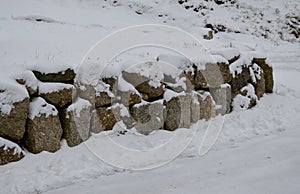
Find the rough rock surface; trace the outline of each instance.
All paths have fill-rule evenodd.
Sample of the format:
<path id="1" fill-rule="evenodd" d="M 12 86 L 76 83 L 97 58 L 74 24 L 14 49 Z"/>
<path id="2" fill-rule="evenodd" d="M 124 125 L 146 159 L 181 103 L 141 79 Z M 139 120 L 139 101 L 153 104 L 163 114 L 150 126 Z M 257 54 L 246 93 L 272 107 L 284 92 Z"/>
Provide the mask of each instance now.
<path id="1" fill-rule="evenodd" d="M 6 150 L 4 146 L 3 146 L 1 147 L 0 148 L 0 165 L 9 164 L 7 163 L 15 162 L 20 160 L 24 157 L 23 153 L 15 153 L 15 149 L 17 148 L 7 148 Z"/>
<path id="2" fill-rule="evenodd" d="M 73 83 L 76 75 L 74 71 L 75 70 L 73 70 L 69 68 L 64 71 L 59 72 L 55 73 L 47 73 L 47 74 L 39 72 L 40 71 L 34 70 L 32 71 L 37 78 L 38 79 L 43 82 L 54 82 L 69 83 Z"/>
<path id="3" fill-rule="evenodd" d="M 78 145 L 89 138 L 90 134 L 90 124 L 91 116 L 90 112 L 92 105 L 87 101 L 82 99 L 78 99 L 75 103 L 71 105 L 61 113 L 61 120 L 63 131 L 63 138 L 65 138 L 67 142 L 68 146 L 72 147 Z"/>
<path id="4" fill-rule="evenodd" d="M 97 93 L 94 87 L 90 85 L 86 85 L 85 87 L 84 85 L 84 89 L 79 88 L 79 97 L 83 99 L 88 100 L 91 104 L 92 106 L 97 108 L 100 107 L 104 107 L 109 106 L 111 105 L 113 100 L 115 100 L 108 94 L 109 93 L 105 91 Z"/>
<path id="5" fill-rule="evenodd" d="M 43 151 L 56 152 L 60 147 L 60 142 L 62 134 L 62 129 L 58 113 L 54 106 L 47 103 L 39 97 L 33 100 L 30 104 L 30 110 L 29 115 L 26 126 L 26 131 L 24 137 L 24 145 L 30 152 L 34 153 L 38 153 Z"/>
<path id="6" fill-rule="evenodd" d="M 58 108 L 64 108 L 72 103 L 73 96 L 76 92 L 74 87 L 72 85 L 66 84 L 64 85 L 67 87 L 58 89 L 55 91 L 47 92 L 46 90 L 45 92 L 40 90 L 39 93 L 39 95 L 45 99 L 48 102 L 54 105 Z M 42 86 L 39 87 L 48 87 L 44 85 Z M 58 84 L 59 86 L 59 83 Z"/>
<path id="7" fill-rule="evenodd" d="M 92 121 L 91 132 L 95 133 L 99 133 L 99 132 L 108 130 L 112 130 L 115 124 L 119 121 L 120 121 L 120 108 L 118 107 L 110 107 L 108 108 L 98 108 L 92 112 Z"/>
<path id="8" fill-rule="evenodd" d="M 120 99 L 122 104 L 127 107 L 141 102 L 141 97 L 140 95 L 135 93 L 131 91 L 119 91 L 118 94 L 119 92 Z"/>
<path id="9" fill-rule="evenodd" d="M 207 63 L 206 66 L 205 70 L 197 70 L 197 67 L 195 70 L 195 88 L 197 89 L 216 88 L 225 83 L 227 83 L 231 81 L 231 76 L 229 68 L 229 65 L 224 63 Z"/>
<path id="10" fill-rule="evenodd" d="M 198 92 L 193 92 L 192 97 L 192 104 L 191 111 L 192 117 L 192 122 L 197 122 L 200 118 L 200 120 L 203 119 L 207 120 L 215 116 L 216 112 L 215 107 L 215 103 L 212 97 L 209 92 L 203 91 L 196 91 Z"/>
<path id="11" fill-rule="evenodd" d="M 146 100 L 150 100 L 155 99 L 162 95 L 164 91 L 164 88 L 162 82 L 164 80 L 161 80 L 161 83 L 156 87 L 152 86 L 149 82 L 151 81 L 151 79 L 141 75 L 134 73 L 123 71 L 122 73 L 123 79 L 130 83 L 142 94 L 143 94 L 143 99 Z"/>
<path id="12" fill-rule="evenodd" d="M 273 68 L 269 65 L 266 62 L 266 58 L 254 58 L 252 62 L 252 64 L 257 64 L 263 69 L 265 81 L 265 92 L 268 93 L 272 93 L 273 91 L 274 85 L 273 72 Z"/>
<path id="13" fill-rule="evenodd" d="M 184 94 L 186 95 L 182 95 L 174 97 L 170 100 L 164 102 L 166 107 L 166 115 L 164 127 L 166 130 L 170 130 L 172 131 L 178 128 L 189 128 L 191 123 L 191 101 L 192 99 L 190 94 Z"/>
<path id="14" fill-rule="evenodd" d="M 231 84 L 231 88 L 232 90 L 233 96 L 237 95 L 242 87 L 246 86 L 248 82 L 250 79 L 250 74 L 249 69 L 246 64 L 242 67 L 242 69 L 241 73 L 237 74 L 238 75 L 233 76 Z"/>
<path id="15" fill-rule="evenodd" d="M 139 133 L 141 133 L 147 135 L 153 131 L 155 130 L 162 129 L 164 125 L 164 110 L 165 112 L 164 106 L 162 101 L 155 101 L 157 102 L 148 103 L 144 103 L 138 104 L 132 107 L 131 112 L 132 118 L 134 119 L 135 123 L 135 127 Z"/>
<path id="16" fill-rule="evenodd" d="M 232 95 L 231 86 L 228 84 L 222 84 L 221 87 L 213 89 L 210 90 L 211 94 L 216 105 L 216 114 L 220 114 L 223 115 L 228 114 L 231 110 L 231 105 Z"/>
<path id="17" fill-rule="evenodd" d="M 14 108 L 11 110 L 9 114 L 2 114 L 0 110 L 0 136 L 11 140 L 18 141 L 23 137 L 25 131 L 25 127 L 28 113 L 29 105 L 29 98 L 26 98 L 20 102 L 15 102 L 13 105 Z"/>

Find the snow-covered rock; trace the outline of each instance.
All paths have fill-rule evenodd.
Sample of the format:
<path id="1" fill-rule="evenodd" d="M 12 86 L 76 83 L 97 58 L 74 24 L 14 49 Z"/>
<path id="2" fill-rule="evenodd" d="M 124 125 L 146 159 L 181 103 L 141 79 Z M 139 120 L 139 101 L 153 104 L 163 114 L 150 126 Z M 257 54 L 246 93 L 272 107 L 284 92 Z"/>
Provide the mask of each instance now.
<path id="1" fill-rule="evenodd" d="M 263 69 L 265 81 L 265 92 L 267 93 L 271 93 L 273 92 L 274 84 L 273 72 L 273 68 L 268 62 L 266 59 L 267 58 L 254 58 L 252 62 L 253 64 L 257 64 Z"/>
<path id="2" fill-rule="evenodd" d="M 37 79 L 43 82 L 54 82 L 69 83 L 73 83 L 76 75 L 73 69 L 67 68 L 69 69 L 67 69 L 63 71 L 55 72 L 55 71 L 50 73 L 50 72 L 46 73 L 36 70 L 31 71 L 33 72 Z"/>
<path id="3" fill-rule="evenodd" d="M 251 83 L 254 87 L 255 88 L 255 92 L 258 98 L 261 98 L 265 92 L 266 85 L 265 84 L 265 77 L 264 72 L 260 66 L 254 63 L 254 64 L 249 67 L 250 74 L 251 78 Z"/>
<path id="4" fill-rule="evenodd" d="M 120 107 L 116 106 L 112 106 L 114 107 L 102 108 L 98 108 L 93 111 L 92 114 L 91 132 L 96 133 L 98 133 L 102 131 L 112 130 L 115 124 L 119 121 L 120 121 Z"/>
<path id="5" fill-rule="evenodd" d="M 190 94 L 182 92 L 182 94 L 180 94 L 176 95 L 175 92 L 166 90 L 168 91 L 165 91 L 172 94 L 174 94 L 172 98 L 168 96 L 172 96 L 168 94 L 164 95 L 169 97 L 168 98 L 164 103 L 166 107 L 166 115 L 165 120 L 164 129 L 173 131 L 179 128 L 189 128 L 191 124 L 191 101 L 192 99 Z"/>
<path id="6" fill-rule="evenodd" d="M 23 137 L 25 130 L 25 126 L 28 113 L 29 105 L 29 97 L 27 92 L 24 86 L 21 86 L 17 84 L 10 84 L 0 83 L 0 136 L 5 137 L 12 140 L 19 141 Z"/>
<path id="7" fill-rule="evenodd" d="M 75 97 L 76 91 L 74 86 L 70 84 L 58 83 L 49 83 L 51 82 L 44 83 L 40 82 L 39 85 L 39 95 L 49 102 L 54 105 L 58 108 L 64 108 L 71 103 L 73 99 L 73 94 Z"/>
<path id="8" fill-rule="evenodd" d="M 220 86 L 222 87 L 211 89 L 210 88 L 210 92 L 215 102 L 216 106 L 216 114 L 220 114 L 223 115 L 227 114 L 231 111 L 231 107 L 232 93 L 231 85 L 227 84 L 224 84 Z"/>
<path id="9" fill-rule="evenodd" d="M 62 135 L 62 129 L 57 109 L 53 105 L 49 104 L 41 97 L 37 97 L 30 102 L 28 119 L 26 126 L 26 132 L 24 136 L 24 142 L 26 149 L 33 153 L 38 153 L 43 151 L 56 152 L 60 147 L 60 142 Z"/>
<path id="10" fill-rule="evenodd" d="M 163 129 L 164 123 L 164 115 L 165 109 L 163 104 L 163 100 L 159 100 L 154 102 L 148 103 L 143 102 L 139 104 L 134 105 L 131 109 L 131 114 L 135 122 L 134 126 L 139 133 L 147 135 L 151 133 L 152 131 L 160 129 Z"/>
<path id="11" fill-rule="evenodd" d="M 240 94 L 236 95 L 233 100 L 232 104 L 233 110 L 238 111 L 249 109 L 256 105 L 258 98 L 255 93 L 255 90 L 253 85 L 252 84 L 248 84 L 248 85 L 243 87 L 240 91 Z"/>
<path id="12" fill-rule="evenodd" d="M 191 119 L 193 123 L 194 123 L 201 119 L 208 120 L 212 118 L 216 115 L 215 104 L 214 100 L 209 92 L 203 91 L 192 92 L 191 113 Z"/>
<path id="13" fill-rule="evenodd" d="M 79 98 L 75 101 L 75 102 L 62 112 L 61 118 L 61 122 L 63 130 L 63 138 L 65 138 L 67 142 L 68 146 L 72 147 L 77 145 L 88 139 L 90 135 L 90 124 L 91 116 L 90 111 L 92 106 L 89 102 L 89 101 Z"/>
<path id="14" fill-rule="evenodd" d="M 164 90 L 164 88 L 162 82 L 164 78 L 164 77 L 159 65 L 151 62 L 147 62 L 140 65 L 135 66 L 122 72 L 122 76 L 126 81 L 130 83 L 142 94 L 143 94 L 143 98 L 144 100 L 148 100 L 155 99 L 163 94 Z"/>
<path id="15" fill-rule="evenodd" d="M 3 165 L 12 162 L 18 161 L 22 159 L 25 155 L 25 154 L 22 150 L 19 145 L 14 143 L 10 141 L 0 137 L 0 165 Z"/>

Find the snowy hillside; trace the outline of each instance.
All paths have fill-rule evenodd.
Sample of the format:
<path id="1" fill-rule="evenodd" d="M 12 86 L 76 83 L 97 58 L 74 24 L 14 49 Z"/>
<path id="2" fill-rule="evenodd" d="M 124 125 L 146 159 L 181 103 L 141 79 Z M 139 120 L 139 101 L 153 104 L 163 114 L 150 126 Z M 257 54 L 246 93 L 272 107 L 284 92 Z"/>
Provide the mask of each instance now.
<path id="1" fill-rule="evenodd" d="M 177 0 L 68 0 L 64 1 L 54 0 L 30 0 L 26 1 L 14 0 L 0 0 L 0 110 L 3 114 L 12 112 L 14 102 L 19 102 L 29 97 L 26 88 L 16 82 L 16 78 L 26 80 L 26 86 L 42 94 L 65 89 L 70 90 L 75 89 L 69 83 L 51 84 L 42 83 L 33 76 L 32 69 L 46 74 L 63 71 L 69 68 L 74 69 L 80 75 L 79 65 L 86 56 L 87 52 L 100 40 L 114 32 L 126 27 L 145 24 L 160 24 L 179 28 L 193 35 L 213 57 L 215 61 L 229 60 L 240 52 L 246 61 L 255 56 L 265 57 L 273 67 L 275 85 L 273 94 L 265 94 L 251 110 L 236 110 L 225 116 L 218 116 L 210 122 L 202 120 L 192 126 L 195 130 L 195 135 L 184 129 L 179 129 L 175 132 L 160 130 L 146 136 L 130 131 L 124 135 L 121 126 L 116 125 L 113 130 L 97 134 L 78 146 L 70 148 L 64 139 L 61 143 L 61 149 L 55 153 L 45 152 L 34 154 L 22 150 L 18 145 L 0 138 L 0 146 L 5 149 L 16 148 L 11 152 L 25 154 L 24 159 L 0 167 L 0 193 L 170 193 L 299 193 L 300 167 L 300 85 L 300 43 L 299 39 L 300 25 L 300 0 L 250 0 Z M 178 151 L 179 155 L 173 161 L 166 160 L 168 151 L 155 153 L 155 157 L 145 156 L 134 162 L 109 144 L 107 138 L 128 149 L 142 151 L 156 149 L 172 139 L 181 144 L 184 138 L 188 139 L 192 135 L 192 143 Z M 180 58 L 169 58 L 168 51 L 145 49 L 141 48 L 114 58 L 113 65 L 123 64 L 133 61 L 145 62 L 148 58 L 166 58 L 172 62 L 182 65 L 186 62 Z M 215 144 L 207 154 L 199 156 L 199 148 L 205 136 L 206 129 L 215 122 L 222 121 L 222 129 Z M 55 107 L 37 98 L 29 104 L 35 114 L 58 115 Z M 100 160 L 94 153 L 98 151 L 112 156 L 111 160 L 117 163 Z M 149 170 L 135 171 L 117 166 L 119 160 L 126 166 L 135 165 L 136 169 L 143 169 L 147 166 Z M 168 68 L 157 71 L 149 71 L 157 76 L 164 71 L 170 75 L 179 73 Z M 120 73 L 123 69 L 113 66 L 104 73 L 108 75 Z M 78 106 L 91 107 L 87 101 L 78 100 L 72 110 L 77 110 Z M 213 39 L 203 39 L 213 30 Z M 99 92 L 107 89 L 108 85 L 100 85 Z M 234 73 L 239 69 L 238 64 L 230 73 Z M 151 83 L 156 87 L 159 81 Z M 148 67 L 142 66 L 141 72 Z M 170 146 L 170 150 L 179 148 Z M 89 69 L 90 74 L 96 69 Z M 119 84 L 128 89 L 129 86 Z"/>

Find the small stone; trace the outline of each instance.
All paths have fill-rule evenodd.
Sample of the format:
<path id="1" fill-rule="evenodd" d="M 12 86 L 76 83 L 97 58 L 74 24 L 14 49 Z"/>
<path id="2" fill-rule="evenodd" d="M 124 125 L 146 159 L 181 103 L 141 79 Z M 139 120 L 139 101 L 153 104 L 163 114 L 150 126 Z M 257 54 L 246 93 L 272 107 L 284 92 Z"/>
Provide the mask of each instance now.
<path id="1" fill-rule="evenodd" d="M 209 30 L 207 34 L 203 36 L 204 39 L 209 40 L 213 39 L 213 31 L 211 30 Z"/>

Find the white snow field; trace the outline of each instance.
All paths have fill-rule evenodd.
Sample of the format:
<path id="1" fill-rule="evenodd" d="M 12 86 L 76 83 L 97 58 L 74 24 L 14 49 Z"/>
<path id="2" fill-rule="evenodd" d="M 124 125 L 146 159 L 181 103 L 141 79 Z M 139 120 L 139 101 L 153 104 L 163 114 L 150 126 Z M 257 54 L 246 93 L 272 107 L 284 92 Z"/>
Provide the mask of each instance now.
<path id="1" fill-rule="evenodd" d="M 220 135 L 212 149 L 203 156 L 199 156 L 199 147 L 209 122 L 200 121 L 192 143 L 177 158 L 162 166 L 163 153 L 147 159 L 147 163 L 160 166 L 152 169 L 138 171 L 111 166 L 98 158 L 89 150 L 87 144 L 83 143 L 73 148 L 69 148 L 64 140 L 61 149 L 55 153 L 44 152 L 35 155 L 25 151 L 26 156 L 20 161 L 0 167 L 0 193 L 168 193 L 251 193 L 263 194 L 300 193 L 300 43 L 287 27 L 285 15 L 299 15 L 300 0 L 281 1 L 257 0 L 250 1 L 238 0 L 239 6 L 218 6 L 213 2 L 202 2 L 215 11 L 204 10 L 205 16 L 184 7 L 174 0 L 151 0 L 147 1 L 137 0 L 111 1 L 81 0 L 40 0 L 0 0 L 0 89 L 17 87 L 13 77 L 25 70 L 37 69 L 44 72 L 54 72 L 70 67 L 77 67 L 89 49 L 98 41 L 113 32 L 122 28 L 139 24 L 163 24 L 178 27 L 192 34 L 213 53 L 229 47 L 237 48 L 241 52 L 255 51 L 267 57 L 274 69 L 275 85 L 274 94 L 265 94 L 252 110 L 235 111 L 225 116 L 224 123 Z M 143 150 L 149 149 L 168 141 L 176 132 L 158 131 L 147 136 L 130 133 L 119 135 L 117 126 L 114 131 L 95 135 L 89 139 L 87 143 L 109 137 L 120 144 L 134 149 Z M 208 32 L 203 27 L 206 21 L 215 24 L 224 24 L 230 31 L 217 33 L 212 40 L 204 40 L 202 36 Z M 15 88 L 16 100 L 26 96 L 22 88 Z M 179 133 L 186 134 L 186 129 L 179 129 Z M 15 100 L 3 96 L 1 100 Z M 199 1 L 187 1 L 192 5 Z M 121 156 L 115 160 L 123 160 Z M 141 168 L 146 164 L 141 163 Z"/>

